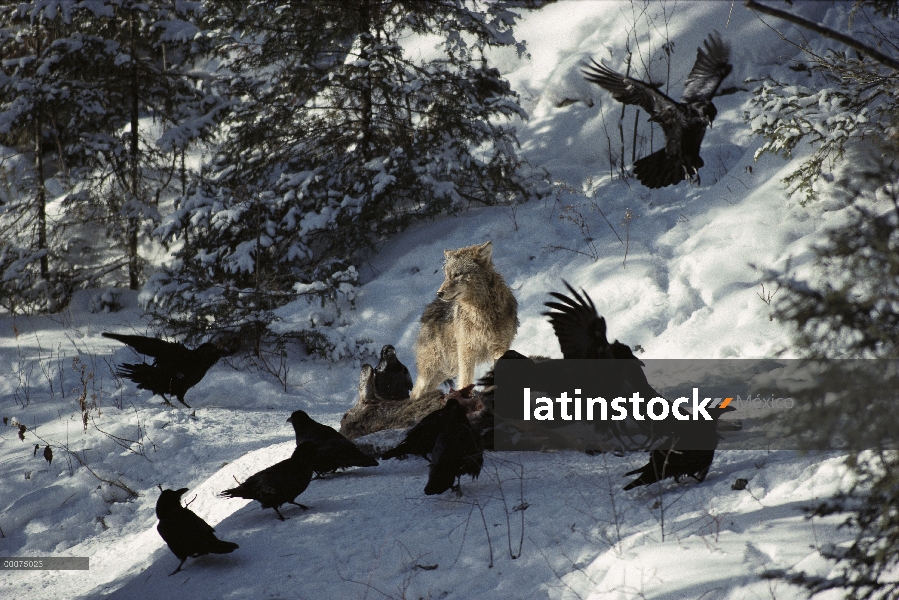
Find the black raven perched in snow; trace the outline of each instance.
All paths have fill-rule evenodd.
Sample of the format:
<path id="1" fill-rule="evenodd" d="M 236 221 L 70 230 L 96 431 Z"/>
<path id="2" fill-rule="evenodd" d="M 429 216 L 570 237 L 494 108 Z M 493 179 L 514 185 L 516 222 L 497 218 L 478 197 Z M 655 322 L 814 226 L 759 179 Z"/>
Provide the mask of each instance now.
<path id="1" fill-rule="evenodd" d="M 189 409 L 183 397 L 189 389 L 201 381 L 207 372 L 220 358 L 234 354 L 232 350 L 224 348 L 220 344 L 205 343 L 192 350 L 179 343 L 169 342 L 155 338 L 135 335 L 125 335 L 103 332 L 103 336 L 123 343 L 131 347 L 137 352 L 154 358 L 152 365 L 145 363 L 120 365 L 116 374 L 137 383 L 139 389 L 145 389 L 162 396 L 166 403 L 171 405 L 167 395 L 173 395 Z"/>
<path id="2" fill-rule="evenodd" d="M 382 460 L 404 456 L 410 454 L 420 456 L 427 459 L 434 448 L 437 439 L 447 423 L 459 414 L 467 420 L 466 411 L 455 398 L 449 398 L 444 406 L 426 415 L 408 431 L 402 442 L 394 448 L 381 455 Z"/>
<path id="3" fill-rule="evenodd" d="M 313 472 L 311 461 L 317 452 L 314 442 L 302 442 L 294 451 L 290 457 L 252 475 L 237 487 L 223 491 L 219 496 L 231 498 L 242 498 L 259 501 L 263 508 L 273 508 L 281 521 L 286 520 L 278 509 L 283 503 L 295 504 L 305 510 L 310 508 L 295 501 L 296 497 L 306 490 L 312 478 Z"/>
<path id="4" fill-rule="evenodd" d="M 363 453 L 356 445 L 331 427 L 315 422 L 305 411 L 298 410 L 293 412 L 287 421 L 291 423 L 294 429 L 298 447 L 305 442 L 312 442 L 317 452 L 309 458 L 313 471 L 319 476 L 344 468 L 355 466 L 365 467 L 378 465 L 377 461 Z"/>
<path id="5" fill-rule="evenodd" d="M 407 367 L 400 362 L 392 345 L 384 345 L 380 354 L 380 361 L 374 370 L 374 383 L 376 396 L 383 400 L 403 400 L 409 398 L 413 383 L 410 373 Z"/>
<path id="6" fill-rule="evenodd" d="M 463 409 L 459 406 L 448 412 L 431 451 L 431 462 L 428 480 L 423 492 L 427 495 L 436 495 L 453 488 L 461 494 L 461 476 L 467 474 L 474 479 L 478 478 L 483 464 L 483 445 L 480 437 L 473 429 Z M 459 485 L 455 486 L 456 478 L 459 478 Z"/>
<path id="7" fill-rule="evenodd" d="M 171 575 L 179 572 L 188 557 L 196 557 L 210 553 L 224 554 L 232 552 L 239 547 L 236 543 L 219 540 L 215 535 L 212 527 L 190 510 L 181 505 L 181 497 L 189 488 L 184 488 L 177 490 L 166 489 L 162 491 L 156 505 L 156 515 L 159 520 L 157 531 L 175 555 L 181 561 L 178 567 Z"/>
<path id="8" fill-rule="evenodd" d="M 712 421 L 686 421 L 659 447 L 651 451 L 649 462 L 641 468 L 628 472 L 624 476 L 640 475 L 622 489 L 627 490 L 653 483 L 672 476 L 676 482 L 680 482 L 681 477 L 688 476 L 700 482 L 704 481 L 713 460 L 718 443 L 717 422 L 720 415 L 737 409 L 730 406 L 720 409 L 711 409 Z"/>
<path id="9" fill-rule="evenodd" d="M 634 162 L 634 174 L 643 185 L 650 188 L 658 188 L 674 185 L 685 179 L 699 181 L 698 169 L 705 165 L 699 153 L 706 129 L 713 121 L 718 112 L 711 101 L 722 82 L 732 70 L 730 62 L 730 48 L 714 30 L 697 51 L 697 58 L 687 78 L 680 103 L 659 91 L 660 86 L 622 75 L 594 61 L 583 72 L 588 80 L 611 92 L 613 97 L 622 103 L 640 106 L 650 115 L 649 120 L 660 123 L 666 138 L 665 147 Z"/>

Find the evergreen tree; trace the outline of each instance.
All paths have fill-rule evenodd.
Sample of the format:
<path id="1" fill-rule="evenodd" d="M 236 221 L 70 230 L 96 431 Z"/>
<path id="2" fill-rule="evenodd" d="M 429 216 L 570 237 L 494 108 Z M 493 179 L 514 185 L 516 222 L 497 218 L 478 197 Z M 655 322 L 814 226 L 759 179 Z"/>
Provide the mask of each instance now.
<path id="1" fill-rule="evenodd" d="M 71 140 L 67 126 L 78 109 L 71 96 L 75 84 L 61 75 L 56 67 L 63 59 L 71 40 L 70 3 L 34 2 L 0 6 L 0 92 L 0 145 L 4 146 L 0 168 L 5 191 L 0 213 L 0 305 L 9 310 L 55 309 L 65 303 L 77 278 L 68 268 L 62 247 L 61 228 L 47 211 L 53 195 L 48 189 L 49 174 L 58 171 L 63 160 L 61 148 Z"/>
<path id="2" fill-rule="evenodd" d="M 210 327 L 246 326 L 254 329 L 258 341 L 277 307 L 304 295 L 310 299 L 309 327 L 301 334 L 307 342 L 315 337 L 318 349 L 334 357 L 339 340 L 321 340 L 332 333 L 315 326 L 336 324 L 341 302 L 352 302 L 356 263 L 379 242 L 416 221 L 475 205 L 520 202 L 543 194 L 539 180 L 516 153 L 515 130 L 507 121 L 525 117 L 514 93 L 484 56 L 487 46 L 510 46 L 524 52 L 510 31 L 516 17 L 509 2 L 478 3 L 443 0 L 430 2 L 362 0 L 276 2 L 219 2 L 213 23 L 220 34 L 220 53 L 225 61 L 222 81 L 240 101 L 227 122 L 227 138 L 175 214 L 158 231 L 164 240 L 184 239 L 175 263 L 149 282 L 146 299 L 171 325 L 198 334 Z M 438 39 L 439 56 L 423 62 L 402 45 L 412 39 L 424 39 Z"/>
<path id="3" fill-rule="evenodd" d="M 205 37 L 196 25 L 198 5 L 170 0 L 143 2 L 116 0 L 89 2 L 39 0 L 3 8 L 2 22 L 10 24 L 1 31 L 4 54 L 15 58 L 4 61 L 4 77 L 0 84 L 0 131 L 5 143 L 33 157 L 32 201 L 22 197 L 6 208 L 4 238 L 7 243 L 2 259 L 4 296 L 38 309 L 59 308 L 77 286 L 118 283 L 123 270 L 131 290 L 141 285 L 140 231 L 159 223 L 158 201 L 170 186 L 189 143 L 210 133 L 223 103 L 204 83 L 207 75 L 194 70 L 195 63 L 208 49 Z M 47 193 L 45 183 L 51 176 L 56 186 L 52 237 L 47 230 Z M 34 222 L 36 236 L 21 227 L 30 220 Z M 21 145 L 25 138 L 35 140 L 30 148 Z"/>
<path id="4" fill-rule="evenodd" d="M 821 577 L 802 572 L 777 571 L 766 574 L 805 587 L 812 595 L 837 588 L 854 600 L 887 600 L 899 596 L 899 583 L 895 575 L 899 562 L 899 470 L 897 425 L 893 418 L 899 375 L 895 360 L 899 354 L 899 118 L 895 109 L 899 95 L 899 36 L 895 24 L 899 3 L 895 0 L 857 0 L 851 7 L 836 6 L 847 11 L 846 33 L 809 21 L 800 15 L 753 0 L 745 0 L 749 8 L 790 21 L 821 36 L 803 47 L 812 60 L 809 84 L 788 86 L 769 79 L 758 91 L 746 116 L 754 129 L 768 139 L 758 153 L 772 151 L 789 155 L 801 140 L 810 140 L 816 150 L 785 182 L 806 201 L 815 197 L 815 183 L 834 162 L 842 158 L 849 144 L 864 139 L 846 178 L 834 187 L 847 191 L 852 216 L 846 225 L 828 232 L 825 243 L 815 249 L 815 281 L 783 276 L 778 279 L 786 291 L 777 309 L 778 318 L 794 326 L 799 352 L 816 359 L 857 358 L 890 360 L 816 364 L 819 373 L 809 386 L 796 392 L 800 405 L 808 409 L 794 412 L 789 424 L 810 449 L 831 449 L 836 435 L 848 452 L 846 462 L 854 477 L 849 489 L 807 511 L 811 517 L 845 513 L 855 536 L 849 547 L 823 547 L 821 554 L 837 563 L 836 575 Z M 839 41 L 851 51 L 814 51 L 811 46 L 821 47 L 826 39 Z"/>
<path id="5" fill-rule="evenodd" d="M 199 4 L 174 0 L 104 0 L 96 3 L 83 3 L 75 16 L 79 30 L 99 48 L 90 64 L 77 67 L 97 95 L 95 121 L 84 125 L 79 150 L 93 156 L 85 194 L 71 197 L 72 202 L 84 202 L 80 209 L 94 212 L 94 217 L 105 224 L 107 235 L 118 242 L 127 265 L 127 286 L 137 290 L 142 283 L 143 262 L 139 255 L 140 230 L 150 231 L 159 221 L 159 199 L 171 185 L 186 147 L 195 140 L 209 137 L 225 104 L 210 88 L 207 74 L 195 69 L 196 64 L 209 50 L 209 40 L 198 27 Z"/>
<path id="6" fill-rule="evenodd" d="M 852 485 L 830 500 L 808 510 L 810 516 L 824 516 L 835 513 L 847 513 L 845 524 L 853 529 L 853 539 L 848 546 L 823 548 L 822 555 L 834 561 L 838 568 L 835 576 L 821 577 L 802 572 L 775 572 L 768 575 L 806 587 L 812 594 L 839 588 L 852 600 L 887 600 L 899 596 L 899 581 L 894 577 L 899 564 L 899 459 L 899 425 L 894 417 L 896 396 L 899 383 L 899 189 L 899 140 L 886 136 L 856 170 L 855 181 L 838 182 L 850 192 L 852 216 L 847 224 L 828 232 L 825 243 L 815 249 L 816 278 L 812 281 L 783 276 L 780 284 L 786 290 L 776 315 L 796 328 L 796 342 L 801 352 L 815 359 L 855 358 L 880 359 L 815 363 L 820 372 L 810 384 L 794 394 L 803 410 L 791 412 L 790 429 L 812 449 L 830 449 L 837 438 L 847 453 L 846 463 L 853 475 Z"/>
<path id="7" fill-rule="evenodd" d="M 815 182 L 837 163 L 851 144 L 866 139 L 879 139 L 885 131 L 899 137 L 899 113 L 895 110 L 899 97 L 899 32 L 894 23 L 899 2 L 892 0 L 857 0 L 853 4 L 835 5 L 834 10 L 844 11 L 845 31 L 830 29 L 808 20 L 796 13 L 799 5 L 791 12 L 752 0 L 746 0 L 747 7 L 788 20 L 819 34 L 799 45 L 811 62 L 794 67 L 801 75 L 794 81 L 780 81 L 767 77 L 755 92 L 745 116 L 753 131 L 765 137 L 767 142 L 756 152 L 756 157 L 768 152 L 790 156 L 802 142 L 810 142 L 814 148 L 812 155 L 784 180 L 790 191 L 798 193 L 803 203 L 816 198 Z M 836 50 L 830 47 L 835 41 L 843 45 Z"/>

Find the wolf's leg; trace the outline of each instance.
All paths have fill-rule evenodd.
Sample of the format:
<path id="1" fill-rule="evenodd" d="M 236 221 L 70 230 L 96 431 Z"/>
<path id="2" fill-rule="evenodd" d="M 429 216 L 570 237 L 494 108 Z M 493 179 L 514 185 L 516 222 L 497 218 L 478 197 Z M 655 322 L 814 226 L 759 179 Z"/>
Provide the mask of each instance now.
<path id="1" fill-rule="evenodd" d="M 440 383 L 439 378 L 431 376 L 430 377 L 419 373 L 414 386 L 410 394 L 410 399 L 417 399 L 431 390 L 436 388 Z"/>
<path id="2" fill-rule="evenodd" d="M 455 375 L 456 370 L 455 359 L 456 354 L 455 329 L 453 322 L 436 317 L 423 322 L 415 348 L 417 378 L 410 397 L 416 399 L 436 389 L 442 381 Z M 429 315 L 427 309 L 423 319 Z"/>
<path id="3" fill-rule="evenodd" d="M 512 338 L 514 335 L 514 330 L 511 335 L 505 336 L 501 339 L 494 340 L 489 347 L 489 352 L 490 356 L 494 362 L 500 358 L 510 349 Z"/>
<path id="4" fill-rule="evenodd" d="M 458 366 L 459 380 L 457 384 L 457 389 L 462 389 L 473 383 L 474 374 L 476 363 L 476 358 L 472 349 L 468 348 L 461 344 L 459 345 Z"/>
<path id="5" fill-rule="evenodd" d="M 453 375 L 445 374 L 441 368 L 442 361 L 439 355 L 427 352 L 419 352 L 417 355 L 417 365 L 418 373 L 410 398 L 417 399 L 423 395 L 437 388 L 443 380 Z"/>

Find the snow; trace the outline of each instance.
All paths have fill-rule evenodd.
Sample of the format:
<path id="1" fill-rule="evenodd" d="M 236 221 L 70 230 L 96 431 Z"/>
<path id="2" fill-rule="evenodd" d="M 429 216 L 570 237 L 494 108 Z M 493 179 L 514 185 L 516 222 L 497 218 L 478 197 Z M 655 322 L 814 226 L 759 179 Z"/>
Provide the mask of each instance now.
<path id="1" fill-rule="evenodd" d="M 22 600 L 54 598 L 561 598 L 805 598 L 802 590 L 758 577 L 765 570 L 799 567 L 824 576 L 834 567 L 820 557 L 819 548 L 849 539 L 838 517 L 806 521 L 800 509 L 845 487 L 849 477 L 838 456 L 755 451 L 720 452 L 705 483 L 667 484 L 624 492 L 621 474 L 642 464 L 645 455 L 592 457 L 574 452 L 488 453 L 480 480 L 463 483 L 464 496 L 424 497 L 427 464 L 413 457 L 315 480 L 298 500 L 312 508 L 287 507 L 285 523 L 253 502 L 216 497 L 224 488 L 290 455 L 294 442 L 287 416 L 296 408 L 333 427 L 356 399 L 359 359 L 331 361 L 288 353 L 278 378 L 237 361 L 218 363 L 186 397 L 194 409 L 168 407 L 114 375 L 114 365 L 135 360 L 135 353 L 100 332 L 153 333 L 132 292 L 80 291 L 67 310 L 54 316 L 0 318 L 0 416 L 11 420 L 0 432 L 0 553 L 4 556 L 89 556 L 90 571 L 0 571 L 0 596 Z M 325 315 L 303 300 L 278 310 L 280 328 L 311 318 L 333 323 L 334 358 L 370 352 L 389 342 L 412 371 L 419 316 L 442 281 L 443 250 L 493 240 L 494 262 L 517 296 L 521 324 L 512 347 L 523 353 L 561 356 L 542 304 L 567 281 L 586 290 L 607 320 L 610 338 L 642 347 L 647 358 L 757 358 L 790 351 L 790 330 L 768 317 L 772 308 L 758 296 L 769 269 L 809 273 L 810 250 L 826 230 L 846 218 L 839 204 L 827 199 L 802 207 L 785 192 L 782 179 L 801 163 L 807 147 L 790 160 L 768 155 L 752 160 L 762 143 L 743 120 L 747 92 L 716 98 L 719 114 L 703 145 L 702 183 L 650 191 L 633 180 L 610 179 L 604 127 L 616 124 L 620 106 L 581 78 L 578 68 L 590 56 L 620 69 L 634 4 L 568 0 L 526 15 L 514 32 L 528 43 L 526 60 L 510 48 L 490 55 L 520 95 L 531 120 L 518 125 L 525 156 L 568 185 L 556 197 L 515 207 L 480 208 L 417 226 L 385 243 L 360 270 L 358 287 L 346 286 L 356 309 Z M 658 21 L 642 47 L 658 50 L 665 27 L 675 44 L 670 77 L 675 98 L 702 40 L 715 28 L 734 46 L 735 71 L 725 85 L 741 86 L 744 77 L 781 76 L 796 52 L 738 2 L 650 3 Z M 184 500 L 224 538 L 241 546 L 232 554 L 189 559 L 182 573 L 168 577 L 178 563 L 155 530 L 158 487 L 190 489 Z M 330 206 L 316 214 L 292 215 L 301 232 L 324 226 Z M 35 449 L 49 443 L 55 454 L 49 465 Z M 813 18 L 840 19 L 825 4 Z M 749 479 L 748 491 L 731 491 L 736 478 Z M 663 63 L 653 63 L 652 78 L 664 80 Z M 26 425 L 25 442 L 18 439 L 18 423 Z"/>

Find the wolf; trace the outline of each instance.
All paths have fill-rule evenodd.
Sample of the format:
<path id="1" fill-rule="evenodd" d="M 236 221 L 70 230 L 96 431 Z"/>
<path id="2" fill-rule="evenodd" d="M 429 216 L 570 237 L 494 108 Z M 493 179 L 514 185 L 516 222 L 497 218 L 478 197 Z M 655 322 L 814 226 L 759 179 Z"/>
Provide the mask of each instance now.
<path id="1" fill-rule="evenodd" d="M 445 250 L 445 279 L 437 293 L 437 298 L 426 307 L 421 318 L 421 328 L 415 347 L 418 376 L 411 395 L 414 399 L 436 388 L 442 381 L 455 376 L 460 389 L 473 383 L 475 366 L 484 362 L 497 359 L 508 350 L 518 329 L 517 301 L 500 273 L 495 270 L 492 260 L 492 242 L 488 242 L 455 250 Z"/>

